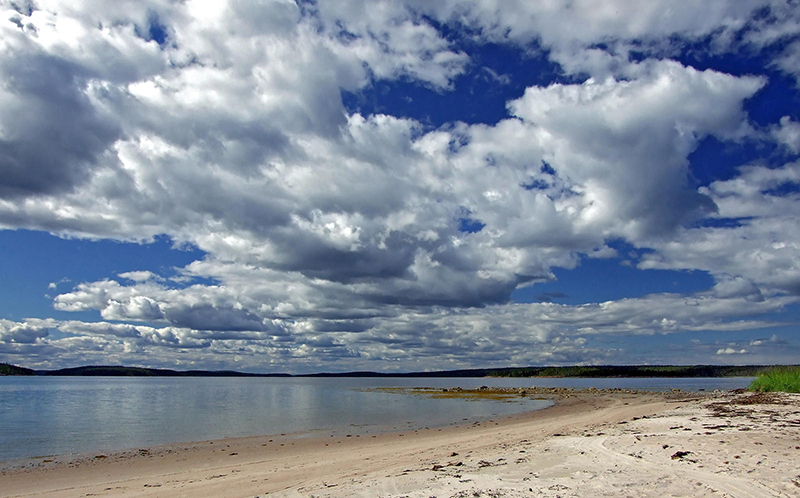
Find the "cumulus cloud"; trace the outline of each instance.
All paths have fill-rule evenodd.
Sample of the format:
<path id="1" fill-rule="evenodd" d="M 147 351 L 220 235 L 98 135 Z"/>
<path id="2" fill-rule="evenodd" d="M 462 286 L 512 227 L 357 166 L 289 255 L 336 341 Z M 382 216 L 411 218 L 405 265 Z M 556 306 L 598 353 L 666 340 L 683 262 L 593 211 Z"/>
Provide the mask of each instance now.
<path id="1" fill-rule="evenodd" d="M 69 278 L 65 277 L 55 282 L 50 282 L 48 285 L 48 289 L 57 289 L 59 285 L 61 285 L 70 282 Z"/>
<path id="2" fill-rule="evenodd" d="M 262 321 L 243 322 L 251 328 L 236 329 L 234 320 L 222 313 L 207 316 L 225 318 L 230 325 L 217 331 L 206 322 L 197 330 L 166 320 L 163 329 L 144 325 L 67 323 L 59 324 L 59 330 L 78 336 L 87 334 L 153 355 L 165 362 L 177 357 L 172 351 L 176 348 L 201 348 L 194 352 L 181 353 L 183 359 L 232 354 L 243 349 L 242 354 L 268 353 L 274 369 L 295 371 L 314 368 L 314 364 L 345 361 L 355 369 L 393 369 L 457 368 L 472 364 L 548 364 L 581 361 L 596 362 L 621 361 L 621 351 L 604 349 L 597 343 L 608 338 L 696 332 L 723 332 L 771 328 L 780 325 L 769 320 L 754 320 L 750 317 L 778 312 L 798 299 L 789 297 L 754 300 L 748 295 L 735 296 L 661 294 L 639 298 L 576 306 L 547 303 L 497 305 L 485 308 L 457 309 L 398 306 L 374 308 L 381 316 L 351 316 L 346 318 L 326 300 L 309 300 L 300 308 L 301 299 L 292 299 L 293 309 L 252 301 L 242 304 L 242 314 L 260 317 Z M 234 297 L 224 286 L 198 289 L 193 299 L 197 308 L 204 307 L 196 300 L 205 298 L 221 310 L 234 308 L 226 300 L 257 295 L 267 291 L 251 288 Z M 166 309 L 183 309 L 169 299 L 186 300 L 186 294 L 140 285 L 135 291 L 160 298 L 159 307 Z M 291 323 L 273 318 L 276 327 L 265 329 L 262 325 L 280 309 L 292 317 Z M 132 314 L 116 318 L 130 320 L 140 318 Z M 114 304 L 123 298 L 116 293 Z"/>
<path id="3" fill-rule="evenodd" d="M 172 2 L 152 0 L 111 4 L 52 0 L 25 4 L 0 1 L 0 227 L 37 229 L 77 237 L 147 243 L 164 234 L 177 245 L 188 244 L 206 253 L 169 282 L 150 271 L 135 269 L 76 286 L 53 299 L 59 312 L 97 312 L 103 323 L 59 322 L 55 338 L 25 322 L 4 323 L 2 344 L 14 351 L 33 346 L 46 355 L 86 348 L 87 355 L 177 361 L 159 350 L 191 349 L 191 361 L 220 365 L 235 355 L 270 358 L 283 366 L 347 358 L 348 364 L 437 358 L 442 368 L 474 362 L 566 362 L 583 355 L 602 362 L 614 356 L 585 337 L 769 327 L 756 317 L 792 306 L 800 293 L 796 224 L 798 164 L 747 164 L 730 177 L 697 189 L 689 158 L 707 136 L 726 143 L 771 139 L 797 153 L 797 123 L 789 117 L 755 131 L 744 107 L 767 83 L 766 76 L 738 76 L 670 60 L 686 45 L 703 41 L 714 54 L 784 44 L 798 16 L 781 2 L 690 2 L 678 9 L 669 2 L 363 2 Z M 509 83 L 489 68 L 476 68 L 466 46 L 490 42 L 518 46 L 559 66 L 559 82 L 526 88 L 507 102 L 508 116 L 494 123 L 451 123 L 435 128 L 409 117 L 348 112 L 340 95 L 375 88 L 380 81 L 398 82 L 444 94 L 457 90 L 460 78 L 474 70 Z M 575 269 L 583 258 L 618 258 L 613 240 L 644 250 L 639 269 L 700 269 L 713 275 L 715 287 L 689 296 L 666 294 L 579 306 L 509 303 L 513 290 L 555 278 L 554 268 Z M 791 73 L 792 44 L 770 63 Z M 709 220 L 737 220 L 723 229 L 699 222 Z"/>
<path id="4" fill-rule="evenodd" d="M 743 297 L 748 300 L 759 301 L 763 301 L 764 298 L 759 288 L 753 282 L 741 277 L 722 277 L 713 288 L 713 292 L 719 297 L 724 298 Z"/>
<path id="5" fill-rule="evenodd" d="M 541 139 L 547 162 L 583 196 L 586 207 L 579 222 L 606 227 L 607 232 L 623 235 L 633 240 L 659 232 L 668 232 L 689 220 L 705 217 L 716 209 L 712 199 L 691 188 L 688 182 L 688 156 L 697 146 L 699 140 L 710 133 L 723 138 L 734 138 L 743 131 L 745 121 L 741 107 L 742 101 L 756 92 L 764 83 L 759 78 L 736 78 L 712 71 L 700 72 L 673 62 L 666 61 L 642 67 L 642 77 L 632 81 L 607 80 L 601 83 L 590 79 L 582 85 L 552 85 L 546 88 L 529 87 L 522 98 L 508 104 L 511 112 L 535 126 L 534 136 Z"/>
<path id="6" fill-rule="evenodd" d="M 785 116 L 780 119 L 780 124 L 772 129 L 772 132 L 778 142 L 782 144 L 790 151 L 795 154 L 800 153 L 800 123 L 792 120 L 789 116 Z M 800 66 L 800 61 L 798 61 L 798 66 Z"/>
<path id="7" fill-rule="evenodd" d="M 736 350 L 736 349 L 729 347 L 725 348 L 722 348 L 718 350 L 717 350 L 716 354 L 719 355 L 731 355 L 744 354 L 748 354 L 748 351 L 745 349 Z"/>
<path id="8" fill-rule="evenodd" d="M 670 62 L 643 64 L 636 80 L 531 88 L 509 107 L 523 121 L 507 120 L 492 126 L 458 126 L 422 134 L 419 123 L 389 116 L 345 116 L 337 92 L 366 84 L 369 77 L 399 77 L 375 68 L 353 40 L 365 40 L 405 50 L 380 59 L 423 59 L 449 46 L 413 9 L 393 4 L 376 9 L 326 6 L 306 17 L 281 2 L 271 3 L 282 29 L 256 30 L 234 3 L 211 19 L 208 12 L 172 10 L 162 15 L 166 23 L 173 20 L 169 49 L 158 52 L 162 58 L 194 57 L 200 63 L 140 78 L 117 88 L 119 99 L 101 101 L 126 117 L 126 134 L 108 150 L 112 160 L 74 195 L 8 205 L 0 217 L 90 234 L 147 240 L 166 232 L 226 261 L 239 261 L 337 282 L 358 282 L 360 292 L 375 293 L 374 300 L 436 304 L 502 302 L 518 284 L 550 277 L 550 266 L 574 267 L 576 259 L 566 251 L 590 252 L 603 246 L 608 235 L 634 236 L 669 230 L 714 208 L 708 197 L 687 188 L 686 157 L 706 133 L 728 138 L 742 130 L 741 102 L 761 87 L 758 78 L 736 78 L 710 71 L 700 72 Z M 457 221 L 465 211 L 487 227 L 478 234 L 459 234 Z M 410 68 L 404 75 L 441 86 L 455 75 L 432 79 Z M 418 43 L 394 42 L 407 31 L 423 30 Z M 208 43 L 219 29 L 233 29 L 233 36 L 217 44 Z M 543 174 L 539 161 L 549 160 L 556 174 Z M 111 14 L 80 12 L 82 22 Z M 604 113 L 613 102 L 620 102 L 613 121 Z M 132 20 L 128 36 L 134 36 L 141 20 Z M 323 31 L 310 31 L 307 23 L 322 22 Z M 327 31 L 337 24 L 350 35 Z M 645 134 L 637 133 L 644 122 L 652 128 Z M 158 48 L 153 42 L 137 38 L 143 45 Z M 546 189 L 520 188 L 538 183 Z"/>
<path id="9" fill-rule="evenodd" d="M 0 342 L 6 343 L 23 344 L 31 344 L 35 343 L 39 340 L 45 338 L 49 335 L 49 329 L 55 325 L 53 321 L 32 320 L 21 323 L 17 323 L 9 320 L 0 319 Z"/>
<path id="10" fill-rule="evenodd" d="M 118 276 L 122 278 L 130 280 L 136 282 L 143 282 L 152 279 L 159 279 L 160 277 L 152 272 L 148 271 L 131 271 L 120 273 Z"/>
<path id="11" fill-rule="evenodd" d="M 670 0 L 643 2 L 619 0 L 556 2 L 490 2 L 451 0 L 435 3 L 416 1 L 416 7 L 438 19 L 467 25 L 478 36 L 493 42 L 517 44 L 528 49 L 533 45 L 549 52 L 549 57 L 558 63 L 568 74 L 586 74 L 598 78 L 624 74 L 632 64 L 632 60 L 641 55 L 660 57 L 672 55 L 693 42 L 710 41 L 710 50 L 723 52 L 738 49 L 742 46 L 762 48 L 792 38 L 797 31 L 799 14 L 790 4 L 781 0 L 768 1 L 750 0 L 731 2 L 723 0 L 683 2 L 678 10 Z"/>
<path id="12" fill-rule="evenodd" d="M 715 226 L 684 229 L 670 241 L 654 244 L 658 251 L 645 256 L 640 264 L 640 268 L 685 268 L 702 269 L 718 276 L 719 283 L 716 290 L 726 294 L 746 292 L 758 298 L 755 286 L 768 289 L 770 293 L 783 293 L 800 294 L 800 269 L 797 264 L 798 252 L 798 236 L 794 213 L 799 199 L 795 187 L 800 179 L 800 163 L 789 163 L 779 167 L 748 165 L 740 169 L 740 174 L 731 180 L 717 181 L 700 191 L 711 197 L 719 209 L 716 216 L 724 220 L 734 220 L 727 226 Z"/>
<path id="13" fill-rule="evenodd" d="M 772 344 L 786 344 L 785 340 L 779 338 L 778 334 L 774 334 L 768 338 L 762 338 L 753 340 L 748 343 L 749 346 L 754 347 L 758 347 L 767 345 Z"/>
<path id="14" fill-rule="evenodd" d="M 350 52 L 364 62 L 375 77 L 382 79 L 396 79 L 400 77 L 409 77 L 439 88 L 450 88 L 453 79 L 464 71 L 469 58 L 463 51 L 454 51 L 448 42 L 437 29 L 424 19 L 415 6 L 397 2 L 376 3 L 363 0 L 344 2 L 321 2 L 313 7 L 318 22 Z"/>
<path id="15" fill-rule="evenodd" d="M 780 56 L 775 61 L 775 65 L 795 78 L 796 85 L 800 87 L 800 43 L 796 41 L 789 45 Z"/>

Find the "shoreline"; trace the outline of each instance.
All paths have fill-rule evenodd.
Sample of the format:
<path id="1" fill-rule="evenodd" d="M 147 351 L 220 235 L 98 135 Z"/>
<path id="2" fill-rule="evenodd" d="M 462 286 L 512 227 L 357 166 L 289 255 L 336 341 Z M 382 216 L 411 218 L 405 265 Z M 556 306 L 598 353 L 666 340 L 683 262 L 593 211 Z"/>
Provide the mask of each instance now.
<path id="1" fill-rule="evenodd" d="M 163 446 L 13 469 L 0 471 L 0 496 L 157 496 L 168 497 L 191 496 L 328 496 L 442 497 L 467 496 L 530 496 L 529 488 L 539 490 L 542 496 L 616 496 L 612 494 L 569 494 L 606 482 L 608 489 L 620 490 L 613 479 L 652 479 L 652 490 L 642 483 L 634 496 L 668 496 L 662 489 L 666 482 L 684 495 L 701 496 L 699 485 L 684 489 L 687 480 L 669 476 L 702 472 L 710 463 L 697 464 L 708 449 L 736 453 L 712 461 L 718 466 L 752 462 L 752 469 L 727 475 L 727 480 L 758 492 L 731 496 L 794 496 L 788 492 L 800 492 L 800 476 L 792 475 L 791 462 L 800 457 L 800 395 L 780 396 L 789 404 L 737 405 L 735 399 L 750 394 L 724 393 L 578 393 L 560 398 L 549 408 L 463 425 L 392 433 L 313 436 L 259 436 Z M 724 490 L 719 468 L 703 477 L 712 486 Z M 766 453 L 758 463 L 746 459 L 754 447 Z M 787 423 L 775 423 L 775 411 L 785 411 Z M 766 423 L 744 412 L 767 413 Z M 712 419 L 706 431 L 700 421 Z"/>
<path id="2" fill-rule="evenodd" d="M 517 417 L 523 417 L 547 409 L 572 397 L 589 394 L 597 395 L 608 394 L 660 394 L 674 396 L 691 396 L 699 393 L 680 389 L 662 390 L 642 390 L 615 388 L 545 387 L 483 387 L 478 388 L 446 387 L 378 387 L 362 389 L 369 391 L 403 393 L 403 395 L 419 395 L 434 398 L 449 398 L 454 397 L 473 400 L 486 399 L 508 401 L 520 395 L 531 400 L 546 400 L 552 404 L 541 408 L 524 410 L 517 413 L 492 416 L 482 416 L 467 418 L 438 425 L 430 424 L 410 425 L 402 428 L 376 425 L 369 427 L 375 431 L 368 430 L 364 431 L 362 426 L 339 427 L 295 432 L 246 435 L 184 441 L 174 441 L 156 444 L 145 444 L 121 448 L 109 448 L 57 454 L 45 454 L 10 458 L 5 460 L 0 460 L 0 473 L 34 467 L 50 467 L 83 463 L 100 458 L 130 457 L 139 453 L 144 449 L 151 453 L 163 450 L 179 451 L 183 448 L 192 448 L 198 445 L 218 443 L 228 444 L 232 441 L 255 439 L 273 439 L 278 438 L 305 439 L 339 437 L 369 437 L 373 435 L 415 432 L 425 429 L 450 429 L 462 427 L 478 422 L 513 419 Z"/>
<path id="3" fill-rule="evenodd" d="M 475 403 L 458 400 L 433 401 L 429 398 L 387 393 L 393 387 L 430 386 L 434 389 L 460 387 L 476 389 L 484 383 L 501 388 L 544 389 L 559 386 L 581 389 L 614 387 L 647 391 L 680 388 L 687 391 L 742 388 L 747 385 L 746 381 L 725 379 L 638 379 L 643 382 L 627 379 L 587 379 L 553 383 L 528 379 L 431 379 L 431 383 L 350 379 L 253 382 L 223 379 L 195 382 L 190 379 L 162 380 L 123 378 L 65 378 L 66 384 L 80 386 L 88 398 L 70 396 L 65 402 L 59 383 L 47 378 L 35 378 L 33 384 L 11 382 L 0 386 L 0 391 L 19 391 L 18 409 L 9 412 L 2 425 L 5 430 L 0 447 L 0 468 L 19 463 L 30 457 L 57 458 L 99 452 L 119 452 L 127 449 L 206 440 L 294 432 L 314 434 L 351 431 L 355 423 L 363 433 L 430 425 L 444 427 L 461 420 L 460 413 L 472 419 L 531 410 L 539 407 L 524 403 Z M 291 392 L 287 403 L 275 402 Z M 383 391 L 378 397 L 365 391 Z M 101 407 L 95 399 L 103 399 Z"/>
<path id="4" fill-rule="evenodd" d="M 206 439 L 147 444 L 118 448 L 102 448 L 93 450 L 15 457 L 0 461 L 0 476 L 3 472 L 35 467 L 49 467 L 82 463 L 100 458 L 130 457 L 139 453 L 144 449 L 151 453 L 163 450 L 179 451 L 183 448 L 192 448 L 198 445 L 218 443 L 227 444 L 233 441 L 256 439 L 306 439 L 338 437 L 369 437 L 373 435 L 418 432 L 419 430 L 453 428 L 487 420 L 501 419 L 528 414 L 550 408 L 553 404 L 539 408 L 527 408 L 517 413 L 497 415 L 476 415 L 455 421 L 427 425 L 420 422 L 409 422 L 384 425 L 377 424 L 340 426 L 291 432 L 217 437 Z M 359 389 L 363 391 L 392 392 L 408 395 L 423 395 L 435 397 L 440 391 L 458 393 L 455 397 L 470 398 L 470 393 L 477 394 L 473 399 L 478 397 L 503 401 L 510 401 L 510 395 L 519 395 L 519 388 L 494 387 L 487 390 L 455 387 L 451 388 L 425 387 L 372 387 Z M 529 395 L 525 396 L 531 401 L 545 400 L 555 403 L 554 398 L 581 389 L 569 388 L 534 388 L 527 388 Z M 535 397 L 536 393 L 550 397 Z"/>

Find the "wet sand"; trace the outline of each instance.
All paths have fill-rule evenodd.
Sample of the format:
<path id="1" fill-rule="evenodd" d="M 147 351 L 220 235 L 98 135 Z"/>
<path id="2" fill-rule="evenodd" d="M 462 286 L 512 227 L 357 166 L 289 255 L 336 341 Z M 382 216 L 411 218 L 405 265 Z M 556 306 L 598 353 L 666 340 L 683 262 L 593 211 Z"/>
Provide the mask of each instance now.
<path id="1" fill-rule="evenodd" d="M 406 498 L 646 496 L 795 497 L 800 495 L 800 395 L 767 395 L 744 393 L 687 394 L 683 393 L 610 393 L 584 392 L 567 397 L 558 395 L 555 407 L 502 419 L 453 427 L 371 435 L 297 437 L 269 436 L 201 442 L 68 459 L 42 459 L 22 468 L 5 468 L 0 474 L 0 497 L 156 496 L 161 497 L 367 497 Z"/>

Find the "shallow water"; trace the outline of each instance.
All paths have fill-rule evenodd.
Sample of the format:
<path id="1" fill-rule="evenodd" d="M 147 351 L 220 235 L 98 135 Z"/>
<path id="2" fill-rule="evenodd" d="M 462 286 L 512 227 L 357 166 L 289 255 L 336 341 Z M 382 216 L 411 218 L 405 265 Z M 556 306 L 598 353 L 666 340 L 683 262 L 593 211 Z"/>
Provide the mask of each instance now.
<path id="1" fill-rule="evenodd" d="M 550 402 L 520 398 L 512 401 L 444 399 L 370 390 L 375 387 L 478 387 L 482 385 L 501 387 L 614 387 L 657 390 L 675 388 L 690 390 L 729 389 L 748 386 L 750 379 L 583 379 L 387 378 L 212 378 L 72 377 L 0 377 L 0 461 L 29 457 L 110 451 L 180 442 L 269 434 L 354 434 L 442 426 L 529 411 L 549 406 Z"/>

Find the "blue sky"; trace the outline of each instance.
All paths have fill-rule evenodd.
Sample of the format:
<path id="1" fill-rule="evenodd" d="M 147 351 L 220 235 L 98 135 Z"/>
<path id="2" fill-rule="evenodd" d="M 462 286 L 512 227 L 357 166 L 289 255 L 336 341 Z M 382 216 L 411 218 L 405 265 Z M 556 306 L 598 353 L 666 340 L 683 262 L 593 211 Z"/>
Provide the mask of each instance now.
<path id="1" fill-rule="evenodd" d="M 788 1 L 652 1 L 492 2 L 456 0 L 215 2 L 131 1 L 103 5 L 71 0 L 0 2 L 0 361 L 36 368 L 104 364 L 296 373 L 357 370 L 400 371 L 508 366 L 591 364 L 763 364 L 800 362 L 800 31 L 800 8 Z"/>

